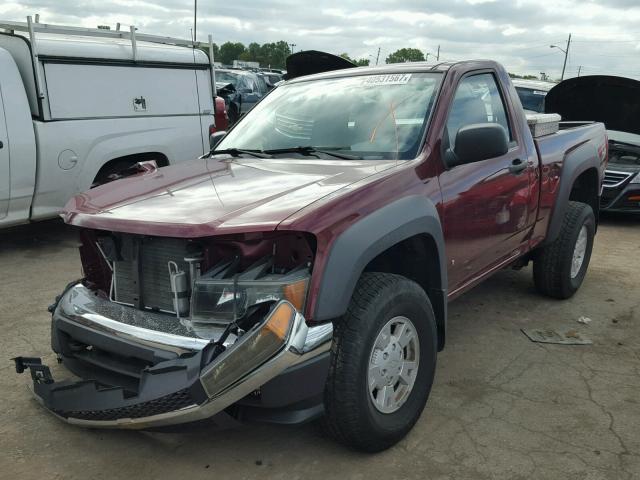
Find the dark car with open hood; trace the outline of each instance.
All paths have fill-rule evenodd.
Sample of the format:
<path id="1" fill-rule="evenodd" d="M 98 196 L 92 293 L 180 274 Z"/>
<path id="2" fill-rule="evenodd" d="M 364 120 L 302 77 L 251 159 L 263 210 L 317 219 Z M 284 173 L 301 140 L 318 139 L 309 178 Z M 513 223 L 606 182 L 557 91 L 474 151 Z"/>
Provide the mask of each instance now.
<path id="1" fill-rule="evenodd" d="M 589 120 L 605 123 L 609 140 L 609 164 L 605 174 L 601 204 L 602 211 L 620 212 L 640 214 L 640 82 L 629 78 L 610 76 L 584 76 L 563 81 L 552 89 L 545 99 L 546 111 L 560 114 L 565 121 L 580 121 Z"/>
<path id="2" fill-rule="evenodd" d="M 194 161 L 157 169 L 147 165 L 141 172 L 75 196 L 64 208 L 63 219 L 78 228 L 84 278 L 68 286 L 52 305 L 52 347 L 62 364 L 82 380 L 55 381 L 38 357 L 15 358 L 17 371 L 30 370 L 35 394 L 46 409 L 68 423 L 90 427 L 151 428 L 208 419 L 226 423 L 250 419 L 291 424 L 320 419 L 336 439 L 358 450 L 380 451 L 403 439 L 421 415 L 433 384 L 437 354 L 447 342 L 447 303 L 502 268 L 523 266 L 532 260 L 534 284 L 541 294 L 560 299 L 570 298 L 580 287 L 586 275 L 597 227 L 601 187 L 607 160 L 606 134 L 602 123 L 560 124 L 557 115 L 526 117 L 505 68 L 492 61 L 463 61 L 450 64 L 410 63 L 361 68 L 345 68 L 288 80 L 270 92 L 226 133 L 216 132 L 216 149 Z M 340 66 L 327 56 L 329 66 Z"/>

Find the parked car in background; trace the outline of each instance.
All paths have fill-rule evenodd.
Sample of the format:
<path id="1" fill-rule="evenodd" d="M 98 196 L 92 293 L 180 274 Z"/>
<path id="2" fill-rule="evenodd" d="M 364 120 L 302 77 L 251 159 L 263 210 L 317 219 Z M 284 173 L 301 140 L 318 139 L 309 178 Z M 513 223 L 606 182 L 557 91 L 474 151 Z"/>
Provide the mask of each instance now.
<path id="1" fill-rule="evenodd" d="M 521 79 L 511 79 L 519 98 L 526 113 L 540 113 L 544 112 L 544 101 L 548 91 L 556 84 L 553 83 L 533 80 Z"/>
<path id="2" fill-rule="evenodd" d="M 154 160 L 159 167 L 201 155 L 209 150 L 209 135 L 215 128 L 214 106 L 209 59 L 201 50 L 166 43 L 189 42 L 133 33 L 135 42 L 130 39 L 131 33 L 93 29 L 83 29 L 32 23 L 34 34 L 29 36 L 27 23 L 0 21 L 0 227 L 55 217 L 69 198 L 109 179 L 140 161 Z"/>
<path id="3" fill-rule="evenodd" d="M 530 128 L 505 69 L 493 61 L 461 61 L 449 64 L 406 63 L 335 71 L 286 81 L 252 109 L 210 154 L 188 163 L 119 180 L 73 198 L 64 209 L 64 220 L 78 228 L 84 278 L 67 286 L 52 307 L 52 346 L 60 361 L 84 380 L 56 382 L 40 358 L 16 357 L 17 372 L 31 369 L 33 389 L 43 405 L 68 423 L 90 427 L 148 428 L 189 422 L 213 416 L 220 422 L 252 419 L 282 423 L 300 423 L 324 416 L 325 429 L 342 442 L 361 451 L 380 451 L 402 439 L 420 417 L 433 384 L 437 354 L 445 345 L 447 334 L 447 303 L 504 267 L 522 267 L 532 260 L 534 283 L 540 293 L 562 300 L 573 296 L 586 276 L 597 225 L 599 198 L 608 152 L 603 124 L 559 125 L 558 115 L 539 115 Z"/>
<path id="4" fill-rule="evenodd" d="M 218 88 L 218 94 L 225 99 L 230 125 L 236 124 L 239 117 L 251 109 L 269 90 L 266 81 L 260 74 L 246 70 L 234 69 L 216 69 L 216 84 Z"/>
<path id="5" fill-rule="evenodd" d="M 609 140 L 609 163 L 605 174 L 601 204 L 601 210 L 640 214 L 640 82 L 630 78 L 598 75 L 572 78 L 561 82 L 550 91 L 546 100 L 547 111 L 552 111 L 560 114 L 566 121 L 590 120 L 605 123 Z"/>
<path id="6" fill-rule="evenodd" d="M 283 75 L 278 73 L 264 72 L 260 72 L 259 75 L 262 76 L 266 83 L 269 90 L 270 90 L 276 86 L 277 84 L 283 80 Z"/>

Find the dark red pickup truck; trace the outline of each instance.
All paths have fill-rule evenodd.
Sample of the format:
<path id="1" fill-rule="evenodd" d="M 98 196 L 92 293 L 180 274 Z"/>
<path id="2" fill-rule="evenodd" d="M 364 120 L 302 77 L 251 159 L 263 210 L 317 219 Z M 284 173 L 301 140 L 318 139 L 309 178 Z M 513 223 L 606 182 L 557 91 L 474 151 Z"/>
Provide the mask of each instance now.
<path id="1" fill-rule="evenodd" d="M 35 393 L 49 410 L 69 423 L 94 427 L 149 428 L 212 418 L 219 422 L 253 419 L 293 424 L 319 418 L 336 438 L 355 448 L 374 452 L 391 446 L 409 431 L 422 412 L 433 382 L 437 352 L 446 345 L 447 303 L 499 269 L 533 262 L 535 287 L 543 294 L 564 299 L 574 294 L 585 277 L 596 229 L 603 174 L 607 160 L 607 140 L 602 123 L 563 125 L 555 115 L 526 118 L 505 69 L 490 60 L 450 64 L 404 64 L 342 70 L 294 79 L 276 88 L 228 132 L 210 154 L 189 163 L 154 169 L 94 189 L 70 200 L 62 216 L 79 229 L 84 278 L 68 286 L 52 306 L 52 347 L 67 368 L 85 380 L 56 382 L 37 356 L 15 358 L 17 371 L 31 370 Z"/>

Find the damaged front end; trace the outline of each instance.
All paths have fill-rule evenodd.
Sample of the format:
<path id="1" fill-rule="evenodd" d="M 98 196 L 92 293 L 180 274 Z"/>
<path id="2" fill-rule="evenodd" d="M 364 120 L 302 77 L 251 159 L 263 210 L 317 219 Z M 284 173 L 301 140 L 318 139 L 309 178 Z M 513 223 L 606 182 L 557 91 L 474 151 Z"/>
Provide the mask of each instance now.
<path id="1" fill-rule="evenodd" d="M 254 418 L 291 423 L 308 420 L 322 413 L 322 397 L 333 328 L 331 323 L 309 327 L 303 315 L 313 256 L 312 242 L 302 235 L 253 234 L 219 239 L 189 240 L 83 231 L 81 253 L 86 279 L 68 287 L 52 308 L 52 347 L 66 368 L 83 379 L 79 381 L 54 381 L 49 370 L 38 358 L 22 357 L 14 358 L 18 374 L 30 368 L 35 395 L 49 411 L 70 423 L 94 427 L 150 428 L 191 422 L 215 416 L 224 420 Z"/>

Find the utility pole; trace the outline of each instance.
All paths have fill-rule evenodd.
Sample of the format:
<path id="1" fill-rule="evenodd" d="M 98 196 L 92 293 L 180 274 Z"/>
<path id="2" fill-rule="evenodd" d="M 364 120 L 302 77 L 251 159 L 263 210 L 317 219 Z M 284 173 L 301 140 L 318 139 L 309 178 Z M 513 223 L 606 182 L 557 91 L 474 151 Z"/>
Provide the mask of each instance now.
<path id="1" fill-rule="evenodd" d="M 571 42 L 571 34 L 570 32 L 567 42 L 566 49 L 564 49 L 558 46 L 554 45 L 550 45 L 550 48 L 556 48 L 563 52 L 565 55 L 562 71 L 561 78 L 561 82 L 564 78 L 564 77 L 566 66 L 569 51 Z"/>
<path id="2" fill-rule="evenodd" d="M 291 54 L 295 53 L 294 52 L 294 49 L 297 45 L 295 43 L 291 43 L 290 45 L 289 43 Z"/>
<path id="3" fill-rule="evenodd" d="M 436 57 L 436 61 L 439 61 L 440 51 L 440 45 L 438 45 Z"/>
<path id="4" fill-rule="evenodd" d="M 567 45 L 565 53 L 565 60 L 564 58 L 563 68 L 561 76 L 561 82 L 564 78 L 564 74 L 565 72 L 568 55 L 571 41 L 571 33 L 570 33 L 568 38 Z"/>
<path id="5" fill-rule="evenodd" d="M 580 77 L 581 71 L 582 66 L 579 66 L 578 71 L 578 72 L 577 76 Z"/>
<path id="6" fill-rule="evenodd" d="M 193 36 L 193 41 L 195 44 L 196 40 L 196 35 L 197 15 L 197 0 L 194 0 L 194 17 Z"/>
<path id="7" fill-rule="evenodd" d="M 376 66 L 378 65 L 379 59 L 381 49 L 379 46 L 376 58 Z"/>
<path id="8" fill-rule="evenodd" d="M 428 62 L 429 52 L 426 52 L 426 57 L 425 61 Z"/>

